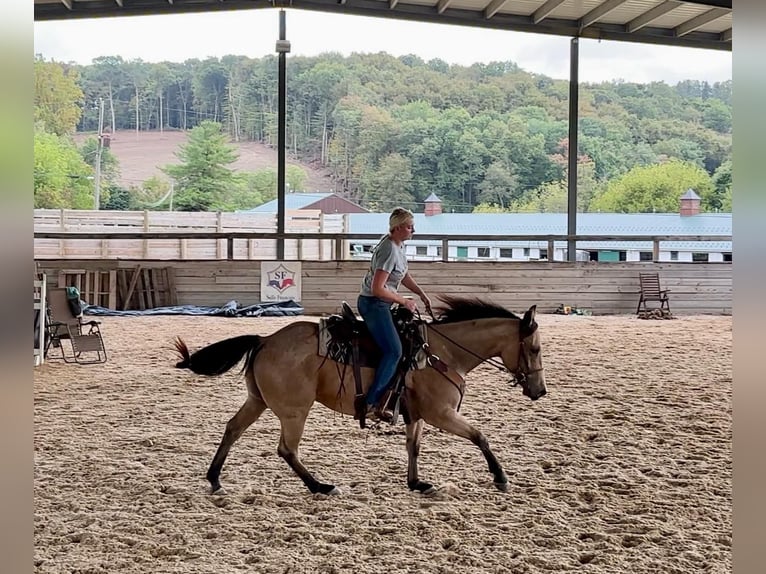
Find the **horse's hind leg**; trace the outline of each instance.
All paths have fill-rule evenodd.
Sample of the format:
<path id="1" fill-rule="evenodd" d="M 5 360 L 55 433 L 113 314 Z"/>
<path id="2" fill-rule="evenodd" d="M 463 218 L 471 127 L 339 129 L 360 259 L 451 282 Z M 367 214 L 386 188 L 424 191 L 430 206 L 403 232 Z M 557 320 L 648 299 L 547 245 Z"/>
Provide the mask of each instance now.
<path id="1" fill-rule="evenodd" d="M 267 407 L 261 397 L 249 395 L 246 401 L 235 415 L 228 421 L 224 435 L 206 475 L 211 485 L 211 492 L 214 493 L 220 489 L 221 485 L 219 479 L 221 469 L 231 447 L 248 427 L 262 414 Z"/>
<path id="2" fill-rule="evenodd" d="M 407 479 L 409 490 L 416 490 L 424 494 L 430 494 L 434 489 L 433 485 L 423 481 L 419 480 L 418 465 L 418 461 L 423 425 L 423 420 L 419 420 L 406 425 L 406 442 L 408 454 L 408 468 Z"/>
<path id="3" fill-rule="evenodd" d="M 282 430 L 278 450 L 278 454 L 283 458 L 309 489 L 311 493 L 318 493 L 334 495 L 339 494 L 339 490 L 333 485 L 319 482 L 312 475 L 303 465 L 298 456 L 298 446 L 302 436 L 304 429 L 307 412 L 299 415 L 287 416 L 280 417 L 281 428 Z"/>
<path id="4" fill-rule="evenodd" d="M 426 418 L 426 422 L 445 431 L 467 439 L 479 447 L 485 457 L 488 464 L 489 470 L 493 475 L 494 479 L 494 484 L 500 491 L 506 491 L 508 487 L 508 480 L 504 471 L 489 447 L 487 439 L 479 430 L 474 427 L 461 415 L 455 411 L 450 409 L 445 409 L 436 416 Z"/>

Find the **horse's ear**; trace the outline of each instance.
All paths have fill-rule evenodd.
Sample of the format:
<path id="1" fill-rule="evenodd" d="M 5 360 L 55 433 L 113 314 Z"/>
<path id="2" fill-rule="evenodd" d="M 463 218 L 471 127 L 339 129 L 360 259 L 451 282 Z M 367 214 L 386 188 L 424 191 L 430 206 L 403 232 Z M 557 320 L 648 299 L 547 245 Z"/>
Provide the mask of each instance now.
<path id="1" fill-rule="evenodd" d="M 529 309 L 524 315 L 522 321 L 522 325 L 529 326 L 534 322 L 536 311 L 536 305 L 532 305 Z"/>

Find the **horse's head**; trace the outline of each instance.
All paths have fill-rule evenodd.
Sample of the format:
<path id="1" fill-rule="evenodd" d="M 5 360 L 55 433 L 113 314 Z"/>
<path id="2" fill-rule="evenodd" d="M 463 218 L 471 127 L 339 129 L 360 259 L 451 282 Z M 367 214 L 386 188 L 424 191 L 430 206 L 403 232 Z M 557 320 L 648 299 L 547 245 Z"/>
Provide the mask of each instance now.
<path id="1" fill-rule="evenodd" d="M 538 325 L 535 321 L 536 306 L 532 305 L 524 315 L 519 326 L 518 346 L 512 345 L 506 348 L 502 355 L 503 363 L 513 374 L 517 384 L 521 385 L 524 395 L 535 401 L 547 393 L 542 358 L 540 338 Z"/>

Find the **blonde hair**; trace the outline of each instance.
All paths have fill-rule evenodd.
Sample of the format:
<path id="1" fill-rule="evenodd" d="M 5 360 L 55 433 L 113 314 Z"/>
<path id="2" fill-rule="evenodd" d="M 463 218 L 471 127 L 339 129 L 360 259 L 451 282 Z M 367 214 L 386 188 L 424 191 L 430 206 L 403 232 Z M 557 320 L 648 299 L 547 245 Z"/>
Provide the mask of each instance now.
<path id="1" fill-rule="evenodd" d="M 401 207 L 396 207 L 392 212 L 389 218 L 389 231 L 393 231 L 397 227 L 401 225 L 405 224 L 410 221 L 414 221 L 414 217 L 413 213 L 409 210 Z"/>

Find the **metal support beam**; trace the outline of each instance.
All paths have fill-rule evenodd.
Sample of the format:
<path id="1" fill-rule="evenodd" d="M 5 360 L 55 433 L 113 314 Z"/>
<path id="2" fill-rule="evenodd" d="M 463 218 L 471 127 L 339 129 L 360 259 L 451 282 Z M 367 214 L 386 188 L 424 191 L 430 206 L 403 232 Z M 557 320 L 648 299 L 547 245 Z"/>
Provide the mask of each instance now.
<path id="1" fill-rule="evenodd" d="M 398 3 L 398 0 L 390 0 L 389 4 L 389 8 L 392 10 L 395 8 Z"/>
<path id="2" fill-rule="evenodd" d="M 285 188 L 286 114 L 286 50 L 280 48 L 280 44 L 286 40 L 286 12 L 282 9 L 279 13 L 279 21 L 278 64 L 278 154 L 277 177 L 277 233 L 285 234 Z M 277 260 L 283 260 L 285 251 L 285 237 L 281 234 L 277 240 Z"/>
<path id="3" fill-rule="evenodd" d="M 596 22 L 628 0 L 607 0 L 584 15 L 579 22 L 579 26 L 581 29 L 587 27 Z"/>
<path id="4" fill-rule="evenodd" d="M 533 23 L 537 24 L 547 17 L 549 15 L 559 6 L 564 3 L 565 0 L 549 0 L 535 11 L 532 15 L 532 19 Z"/>
<path id="5" fill-rule="evenodd" d="M 122 8 L 123 6 L 123 0 L 115 0 L 116 4 L 120 7 Z"/>
<path id="6" fill-rule="evenodd" d="M 72 0 L 61 0 L 62 4 L 64 4 L 68 10 L 72 11 Z"/>
<path id="7" fill-rule="evenodd" d="M 675 9 L 682 5 L 682 2 L 675 0 L 667 0 L 638 16 L 626 24 L 625 28 L 627 33 L 632 33 L 646 26 L 655 20 Z"/>
<path id="8" fill-rule="evenodd" d="M 576 37 L 571 39 L 570 50 L 569 110 L 568 153 L 568 190 L 567 213 L 567 235 L 572 236 L 577 235 L 577 176 L 578 142 L 579 98 L 579 39 Z M 573 238 L 567 241 L 567 260 L 571 262 L 576 261 L 576 242 Z"/>
<path id="9" fill-rule="evenodd" d="M 732 28 L 729 28 L 721 33 L 721 41 L 728 42 L 732 41 Z"/>
<path id="10" fill-rule="evenodd" d="M 437 6 L 437 11 L 440 15 L 441 14 L 448 8 L 452 1 L 453 0 L 439 0 Z"/>
<path id="11" fill-rule="evenodd" d="M 493 17 L 496 13 L 506 5 L 509 0 L 493 0 L 485 7 L 484 14 L 484 18 L 489 19 Z"/>
<path id="12" fill-rule="evenodd" d="M 725 8 L 714 8 L 708 11 L 682 23 L 673 30 L 676 37 L 680 37 L 692 32 L 713 21 L 731 13 L 731 11 Z"/>

